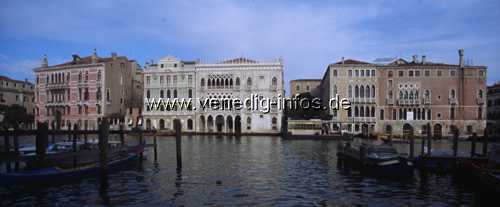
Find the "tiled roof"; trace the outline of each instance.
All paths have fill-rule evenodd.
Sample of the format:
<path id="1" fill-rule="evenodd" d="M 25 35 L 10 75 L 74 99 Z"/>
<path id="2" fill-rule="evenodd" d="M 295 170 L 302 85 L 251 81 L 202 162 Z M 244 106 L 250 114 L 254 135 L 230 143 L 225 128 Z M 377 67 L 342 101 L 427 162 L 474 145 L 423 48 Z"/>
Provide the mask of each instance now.
<path id="1" fill-rule="evenodd" d="M 49 68 L 54 67 L 68 66 L 75 65 L 80 65 L 91 64 L 92 62 L 92 56 L 82 57 L 77 56 L 79 55 L 73 55 L 73 60 L 61 64 L 53 65 L 49 66 Z M 104 63 L 113 61 L 113 57 L 104 57 L 106 58 L 101 57 L 97 57 L 97 63 Z M 116 59 L 120 59 L 127 60 L 127 58 L 123 56 L 117 56 Z"/>
<path id="2" fill-rule="evenodd" d="M 347 64 L 370 64 L 370 63 L 357 60 L 349 59 L 345 59 L 347 60 L 336 62 L 338 63 L 334 63 L 334 65 Z"/>

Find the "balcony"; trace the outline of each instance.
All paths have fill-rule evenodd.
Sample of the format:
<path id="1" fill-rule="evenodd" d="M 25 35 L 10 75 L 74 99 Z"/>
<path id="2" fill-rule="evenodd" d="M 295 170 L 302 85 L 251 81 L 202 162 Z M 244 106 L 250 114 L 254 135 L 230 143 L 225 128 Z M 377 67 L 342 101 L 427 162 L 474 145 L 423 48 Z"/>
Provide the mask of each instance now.
<path id="1" fill-rule="evenodd" d="M 455 98 L 451 98 L 450 96 L 449 100 L 449 104 L 452 105 L 456 105 L 457 103 L 457 99 Z"/>
<path id="2" fill-rule="evenodd" d="M 476 100 L 476 104 L 481 105 L 485 104 L 484 103 L 484 99 L 482 98 L 477 97 Z"/>
<path id="3" fill-rule="evenodd" d="M 423 104 L 426 105 L 430 105 L 431 103 L 431 99 L 429 98 L 423 98 L 422 101 Z"/>

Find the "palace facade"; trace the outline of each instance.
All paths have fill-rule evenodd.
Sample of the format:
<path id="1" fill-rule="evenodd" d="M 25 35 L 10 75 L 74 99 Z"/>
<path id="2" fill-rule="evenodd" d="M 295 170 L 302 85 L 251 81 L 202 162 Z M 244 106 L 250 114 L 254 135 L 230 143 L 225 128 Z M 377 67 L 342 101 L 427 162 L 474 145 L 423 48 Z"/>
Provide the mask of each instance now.
<path id="1" fill-rule="evenodd" d="M 458 130 L 462 136 L 474 133 L 482 135 L 486 124 L 486 66 L 473 66 L 464 64 L 463 50 L 459 50 L 458 64 L 435 63 L 427 61 L 425 55 L 419 60 L 418 56 L 413 56 L 413 60 L 409 61 L 399 58 L 371 63 L 348 59 L 329 65 L 320 85 L 321 96 L 323 100 L 328 100 L 338 94 L 343 98 L 348 97 L 352 104 L 351 110 L 329 111 L 333 118 L 324 122 L 327 132 L 344 131 L 352 133 L 402 135 L 405 128 L 420 137 L 426 133 L 426 125 L 430 123 L 432 135 L 436 137 L 449 136 L 454 130 Z"/>
<path id="2" fill-rule="evenodd" d="M 55 65 L 48 65 L 48 61 L 45 56 L 40 67 L 34 69 L 36 79 L 35 100 L 36 98 L 35 117 L 36 121 L 41 122 L 47 122 L 50 129 L 66 129 L 70 126 L 77 124 L 80 129 L 97 129 L 98 125 L 98 121 L 104 117 L 111 119 L 112 126 L 117 126 L 121 123 L 125 122 L 124 118 L 127 106 L 132 100 L 133 73 L 141 69 L 136 62 L 128 59 L 124 56 L 119 56 L 113 52 L 110 57 L 99 57 L 95 49 L 92 55 L 85 57 L 74 55 L 71 61 Z"/>
<path id="3" fill-rule="evenodd" d="M 247 110 L 202 108 L 201 103 L 206 99 L 238 99 L 242 101 L 254 94 L 259 98 L 271 98 L 275 100 L 279 96 L 284 96 L 283 81 L 283 65 L 281 61 L 264 63 L 244 58 L 238 58 L 217 63 L 200 63 L 196 61 L 183 61 L 171 56 L 167 56 L 156 63 L 149 63 L 144 73 L 145 81 L 144 91 L 145 99 L 154 98 L 183 98 L 192 100 L 192 107 L 186 110 L 167 109 L 153 110 L 145 104 L 143 113 L 146 128 L 173 130 L 173 119 L 181 119 L 182 130 L 190 132 L 209 132 L 232 133 L 239 132 L 246 133 L 250 132 L 257 133 L 278 133 L 281 129 L 282 112 L 273 106 L 268 113 L 261 110 Z"/>

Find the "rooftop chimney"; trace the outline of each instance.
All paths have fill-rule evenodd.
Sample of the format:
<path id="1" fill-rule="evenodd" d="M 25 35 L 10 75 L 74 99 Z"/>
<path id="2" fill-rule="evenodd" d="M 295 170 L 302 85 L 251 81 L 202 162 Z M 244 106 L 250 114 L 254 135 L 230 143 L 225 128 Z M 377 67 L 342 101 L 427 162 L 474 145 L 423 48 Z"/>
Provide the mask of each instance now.
<path id="1" fill-rule="evenodd" d="M 95 47 L 93 50 L 93 53 L 91 57 L 92 63 L 97 63 L 97 58 L 98 60 L 96 49 Z"/>
<path id="2" fill-rule="evenodd" d="M 79 61 L 81 58 L 80 59 L 79 55 L 75 54 L 72 55 L 73 61 L 74 62 Z"/>
<path id="3" fill-rule="evenodd" d="M 113 61 L 117 59 L 117 53 L 116 52 L 112 52 L 111 55 L 111 56 L 113 60 Z"/>
<path id="4" fill-rule="evenodd" d="M 412 57 L 413 63 L 417 63 L 418 61 L 418 56 L 417 55 L 413 55 Z"/>
<path id="5" fill-rule="evenodd" d="M 343 56 L 341 59 L 341 63 L 344 64 L 345 58 Z"/>
<path id="6" fill-rule="evenodd" d="M 426 64 L 426 55 L 422 55 L 421 59 L 422 58 L 421 60 L 422 64 Z"/>
<path id="7" fill-rule="evenodd" d="M 42 60 L 41 67 L 45 68 L 48 67 L 48 61 L 47 56 L 45 53 L 44 56 Z"/>
<path id="8" fill-rule="evenodd" d="M 459 66 L 461 69 L 464 65 L 464 50 L 463 48 L 458 50 L 459 54 Z"/>

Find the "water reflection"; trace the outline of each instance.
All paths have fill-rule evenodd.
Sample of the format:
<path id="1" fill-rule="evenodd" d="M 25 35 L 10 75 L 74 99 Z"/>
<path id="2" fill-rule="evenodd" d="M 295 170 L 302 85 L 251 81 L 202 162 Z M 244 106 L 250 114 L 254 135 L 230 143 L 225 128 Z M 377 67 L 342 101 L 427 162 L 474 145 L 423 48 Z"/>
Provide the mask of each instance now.
<path id="1" fill-rule="evenodd" d="M 183 167 L 177 170 L 176 163 L 175 138 L 169 137 L 158 137 L 157 160 L 154 159 L 154 149 L 149 149 L 145 154 L 145 160 L 122 171 L 110 174 L 103 184 L 103 179 L 95 178 L 86 179 L 67 184 L 47 186 L 0 188 L 0 206 L 50 206 L 55 204 L 64 206 L 97 205 L 125 205 L 208 206 L 292 206 L 399 206 L 403 205 L 420 206 L 432 205 L 439 206 L 474 205 L 478 202 L 472 188 L 458 183 L 451 175 L 415 174 L 415 178 L 407 181 L 394 181 L 361 176 L 358 172 L 337 169 L 337 141 L 286 140 L 276 137 L 193 136 L 183 138 L 182 149 Z M 436 149 L 451 149 L 450 143 L 446 141 L 432 143 Z M 461 151 L 470 152 L 469 143 L 461 142 L 459 147 Z M 394 145 L 402 152 L 408 152 L 408 145 Z M 416 140 L 414 153 L 419 154 L 420 141 Z M 153 143 L 152 139 L 148 139 L 148 143 Z M 127 140 L 131 145 L 134 140 Z"/>

